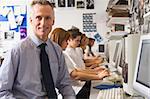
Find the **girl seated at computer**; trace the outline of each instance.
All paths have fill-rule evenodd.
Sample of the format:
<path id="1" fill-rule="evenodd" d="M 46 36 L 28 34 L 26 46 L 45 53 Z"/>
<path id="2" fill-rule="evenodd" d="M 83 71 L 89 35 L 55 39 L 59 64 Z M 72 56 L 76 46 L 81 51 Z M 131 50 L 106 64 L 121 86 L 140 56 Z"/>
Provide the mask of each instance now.
<path id="1" fill-rule="evenodd" d="M 68 32 L 61 28 L 58 28 L 54 29 L 50 36 L 51 40 L 52 40 L 60 45 L 62 48 L 64 50 L 66 46 L 67 45 L 67 49 L 64 51 L 65 61 L 66 59 L 66 64 L 68 68 L 69 72 L 73 82 L 73 86 L 83 86 L 80 83 L 80 81 L 87 81 L 85 84 L 81 92 L 81 89 L 77 95 L 77 97 L 78 99 L 88 97 L 82 93 L 87 93 L 86 90 L 89 92 L 86 88 L 90 89 L 90 82 L 88 82 L 88 81 L 93 80 L 99 80 L 109 75 L 108 71 L 103 68 L 100 68 L 96 70 L 92 69 L 85 69 L 85 64 L 83 60 L 81 58 L 78 52 L 76 52 L 76 49 L 80 43 L 80 35 L 81 35 L 79 31 L 73 30 L 72 30 Z M 71 56 L 69 55 L 72 54 Z M 68 43 L 68 46 L 67 44 Z M 81 98 L 78 98 L 79 97 Z"/>

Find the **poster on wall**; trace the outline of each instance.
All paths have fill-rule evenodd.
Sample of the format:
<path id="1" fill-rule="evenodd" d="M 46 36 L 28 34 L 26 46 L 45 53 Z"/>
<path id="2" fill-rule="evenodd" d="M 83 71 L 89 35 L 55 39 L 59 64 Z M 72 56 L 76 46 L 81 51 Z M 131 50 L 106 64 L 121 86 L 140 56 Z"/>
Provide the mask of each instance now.
<path id="1" fill-rule="evenodd" d="M 83 32 L 97 32 L 97 28 L 96 23 L 94 20 L 94 15 L 95 17 L 96 13 L 83 13 Z"/>
<path id="2" fill-rule="evenodd" d="M 99 44 L 102 40 L 103 42 L 103 39 L 99 33 L 96 33 L 94 36 L 95 39 Z"/>
<path id="3" fill-rule="evenodd" d="M 22 39 L 26 38 L 27 34 L 27 28 L 23 26 L 21 27 L 20 28 L 20 38 Z"/>
<path id="4" fill-rule="evenodd" d="M 89 9 L 94 9 L 94 0 L 86 0 L 86 8 Z"/>
<path id="5" fill-rule="evenodd" d="M 0 6 L 0 33 L 1 37 L 0 38 L 1 38 L 0 43 L 1 41 L 0 47 L 0 51 L 4 53 L 5 52 L 9 49 L 15 44 L 17 43 L 15 42 L 19 42 L 22 38 L 23 39 L 27 37 L 27 7 L 24 5 L 14 5 L 10 6 Z M 21 35 L 24 34 L 23 36 Z"/>
<path id="6" fill-rule="evenodd" d="M 55 0 L 51 0 L 51 4 L 52 3 L 55 8 L 56 6 Z"/>
<path id="7" fill-rule="evenodd" d="M 75 0 L 67 0 L 68 3 L 67 4 L 68 7 L 75 7 Z"/>
<path id="8" fill-rule="evenodd" d="M 14 31 L 5 31 L 4 34 L 4 39 L 7 40 L 13 40 L 14 38 Z"/>
<path id="9" fill-rule="evenodd" d="M 77 3 L 77 8 L 85 8 L 85 1 L 84 0 L 81 0 L 77 1 L 76 5 Z"/>
<path id="10" fill-rule="evenodd" d="M 8 33 L 8 36 L 12 33 L 20 32 L 20 27 L 27 27 L 27 11 L 26 6 L 18 5 L 14 6 L 0 6 L 1 11 L 0 12 L 0 29 L 1 31 L 6 32 L 6 37 L 7 35 Z"/>
<path id="11" fill-rule="evenodd" d="M 66 4 L 65 0 L 58 0 L 58 7 L 65 7 L 66 5 Z"/>

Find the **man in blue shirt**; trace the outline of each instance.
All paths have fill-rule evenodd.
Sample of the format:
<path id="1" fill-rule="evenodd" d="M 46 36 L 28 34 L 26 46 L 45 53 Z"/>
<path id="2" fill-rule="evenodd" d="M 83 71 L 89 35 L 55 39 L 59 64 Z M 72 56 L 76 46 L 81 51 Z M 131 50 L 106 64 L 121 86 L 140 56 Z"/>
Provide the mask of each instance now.
<path id="1" fill-rule="evenodd" d="M 65 60 L 60 47 L 51 41 L 48 37 L 54 23 L 54 11 L 53 6 L 49 1 L 45 0 L 33 0 L 31 4 L 31 11 L 30 24 L 31 22 L 33 32 L 31 36 L 22 41 L 11 49 L 12 50 L 8 51 L 6 56 L 1 67 L 0 68 L 0 99 L 45 99 L 47 96 L 47 94 L 45 86 L 42 80 L 41 66 L 40 59 L 40 50 L 39 45 L 43 44 L 41 43 L 46 43 L 46 47 L 45 48 L 47 55 L 49 59 L 49 63 L 53 80 L 54 86 L 62 94 L 63 98 L 64 99 L 75 99 L 75 95 L 70 83 L 69 75 L 66 67 Z M 49 97 L 48 99 L 56 99 L 58 98 L 53 98 Z"/>

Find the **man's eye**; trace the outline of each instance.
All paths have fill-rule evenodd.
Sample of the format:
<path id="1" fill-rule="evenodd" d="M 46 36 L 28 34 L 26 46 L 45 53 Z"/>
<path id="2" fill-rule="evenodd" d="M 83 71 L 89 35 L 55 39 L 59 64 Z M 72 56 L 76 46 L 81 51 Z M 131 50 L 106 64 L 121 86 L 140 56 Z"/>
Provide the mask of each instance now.
<path id="1" fill-rule="evenodd" d="M 37 16 L 36 18 L 37 20 L 41 20 L 43 18 L 41 16 Z"/>
<path id="2" fill-rule="evenodd" d="M 45 18 L 47 19 L 45 20 L 48 20 L 52 18 L 49 16 Z"/>

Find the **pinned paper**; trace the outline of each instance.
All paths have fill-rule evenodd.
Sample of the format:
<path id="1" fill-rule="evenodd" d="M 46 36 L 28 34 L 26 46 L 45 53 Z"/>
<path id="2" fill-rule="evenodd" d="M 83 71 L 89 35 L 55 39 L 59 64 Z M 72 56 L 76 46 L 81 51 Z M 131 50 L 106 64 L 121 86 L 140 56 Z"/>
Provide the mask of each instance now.
<path id="1" fill-rule="evenodd" d="M 21 10 L 20 6 L 15 6 L 14 9 L 14 15 L 20 15 L 21 14 Z"/>
<path id="2" fill-rule="evenodd" d="M 11 9 L 8 15 L 8 19 L 10 27 L 10 29 L 14 29 L 18 27 L 17 26 L 14 14 L 12 9 Z"/>
<path id="3" fill-rule="evenodd" d="M 9 29 L 9 23 L 4 21 L 2 22 L 0 22 L 0 31 L 8 31 Z"/>
<path id="4" fill-rule="evenodd" d="M 0 7 L 0 14 L 4 17 L 6 17 L 10 11 L 10 8 L 6 7 Z"/>
<path id="5" fill-rule="evenodd" d="M 22 24 L 23 20 L 24 17 L 20 15 L 19 14 L 16 18 L 16 24 L 20 26 Z"/>
<path id="6" fill-rule="evenodd" d="M 21 14 L 26 14 L 26 6 L 20 6 Z"/>

